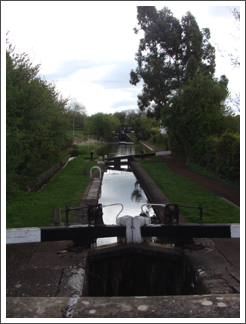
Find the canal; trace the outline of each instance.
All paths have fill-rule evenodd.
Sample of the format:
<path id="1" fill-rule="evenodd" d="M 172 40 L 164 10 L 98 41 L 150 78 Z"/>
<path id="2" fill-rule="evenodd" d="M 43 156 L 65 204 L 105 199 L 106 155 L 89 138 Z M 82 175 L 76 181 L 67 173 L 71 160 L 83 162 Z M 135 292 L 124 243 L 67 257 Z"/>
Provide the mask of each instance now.
<path id="1" fill-rule="evenodd" d="M 109 169 L 104 173 L 101 190 L 101 196 L 98 202 L 104 206 L 108 206 L 103 208 L 103 217 L 104 223 L 108 225 L 112 224 L 116 224 L 116 217 L 126 216 L 124 215 L 136 216 L 140 214 L 142 205 L 148 203 L 148 199 L 145 194 L 140 184 L 131 170 L 129 170 L 127 165 L 122 165 L 121 167 L 125 171 L 111 170 Z M 127 144 L 121 145 L 117 144 L 108 144 L 98 149 L 97 154 L 104 157 L 106 155 L 110 157 L 141 154 L 141 150 L 145 153 L 151 152 L 147 147 L 142 144 Z M 101 238 L 97 240 L 97 246 L 108 244 L 115 243 L 118 239 L 115 237 L 111 238 Z M 151 207 L 148 211 L 149 216 L 153 216 L 154 212 Z M 125 209 L 121 212 L 122 208 L 121 203 Z M 112 205 L 118 203 L 119 205 L 110 206 L 107 205 Z M 147 211 L 146 206 L 144 211 Z"/>

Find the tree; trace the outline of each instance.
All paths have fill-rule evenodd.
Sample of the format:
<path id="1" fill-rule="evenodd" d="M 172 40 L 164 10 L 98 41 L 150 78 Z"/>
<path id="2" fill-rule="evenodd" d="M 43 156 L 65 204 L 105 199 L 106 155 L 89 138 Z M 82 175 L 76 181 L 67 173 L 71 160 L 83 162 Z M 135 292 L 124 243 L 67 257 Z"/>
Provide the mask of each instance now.
<path id="1" fill-rule="evenodd" d="M 126 123 L 126 111 L 122 111 L 120 112 L 116 112 L 112 115 L 118 119 L 120 124 L 119 129 L 115 130 L 118 131 L 119 131 L 123 129 Z"/>
<path id="2" fill-rule="evenodd" d="M 134 110 L 135 109 L 129 109 L 127 110 L 126 111 L 126 123 L 130 125 L 131 127 L 132 125 L 132 123 L 138 115 L 138 109 Z"/>
<path id="3" fill-rule="evenodd" d="M 99 138 L 104 138 L 106 139 L 111 137 L 113 131 L 117 131 L 119 129 L 120 123 L 119 119 L 116 117 L 109 114 L 98 113 L 93 115 L 86 118 L 85 127 L 85 129 L 88 135 L 94 135 L 98 137 Z"/>
<path id="4" fill-rule="evenodd" d="M 152 128 L 159 126 L 159 122 L 157 122 L 155 118 L 149 118 L 145 115 L 141 116 L 139 116 L 135 118 L 135 119 L 132 123 L 132 128 L 134 129 L 136 136 L 138 140 L 146 140 L 150 138 Z"/>
<path id="5" fill-rule="evenodd" d="M 67 100 L 62 98 L 55 86 L 42 79 L 38 76 L 40 65 L 33 66 L 27 54 L 15 54 L 15 48 L 7 40 L 6 63 L 6 161 L 7 171 L 7 194 L 12 193 L 18 189 L 21 184 L 25 185 L 28 178 L 33 175 L 36 167 L 43 160 L 47 160 L 55 152 L 64 147 L 67 143 L 67 137 L 66 132 L 68 121 L 65 111 L 65 107 Z"/>
<path id="6" fill-rule="evenodd" d="M 82 104 L 77 101 L 72 101 L 67 107 L 67 111 L 69 116 L 70 114 L 72 118 L 73 130 L 73 135 L 74 133 L 75 126 L 77 126 L 80 128 L 84 128 L 84 124 L 86 116 L 86 107 Z"/>
<path id="7" fill-rule="evenodd" d="M 142 93 L 138 96 L 138 106 L 143 112 L 147 109 L 154 114 L 157 119 L 160 117 L 160 110 L 180 87 L 187 82 L 188 78 L 193 76 L 197 72 L 208 75 L 213 75 L 215 68 L 215 51 L 213 46 L 209 43 L 210 35 L 210 30 L 206 28 L 201 31 L 193 15 L 189 12 L 183 17 L 181 22 L 173 16 L 172 12 L 166 7 L 159 11 L 154 7 L 146 6 L 142 7 L 140 5 L 137 9 L 138 14 L 137 16 L 139 29 L 134 28 L 135 34 L 142 30 L 145 36 L 141 39 L 136 57 L 138 65 L 135 71 L 131 69 L 130 78 L 130 84 L 135 85 L 142 80 L 144 81 Z"/>
<path id="8" fill-rule="evenodd" d="M 196 74 L 193 78 L 188 80 L 187 84 L 180 88 L 178 92 L 168 103 L 162 110 L 162 126 L 167 128 L 170 141 L 175 141 L 176 145 L 180 151 L 188 157 L 191 157 L 197 150 L 201 151 L 201 140 L 213 134 L 220 135 L 225 131 L 225 126 L 224 121 L 226 117 L 231 115 L 230 109 L 225 105 L 225 101 L 229 94 L 227 86 L 228 84 L 228 80 L 225 76 L 221 76 L 220 80 L 213 78 L 209 75 L 205 76 L 201 74 Z"/>

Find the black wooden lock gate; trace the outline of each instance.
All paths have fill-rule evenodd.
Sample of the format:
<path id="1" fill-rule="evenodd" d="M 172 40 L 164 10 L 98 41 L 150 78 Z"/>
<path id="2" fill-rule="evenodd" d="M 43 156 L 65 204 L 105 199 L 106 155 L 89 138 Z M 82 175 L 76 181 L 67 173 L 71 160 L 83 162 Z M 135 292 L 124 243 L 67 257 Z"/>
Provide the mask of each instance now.
<path id="1" fill-rule="evenodd" d="M 105 226 L 102 216 L 103 216 L 102 205 L 103 204 L 97 204 L 95 205 L 89 205 L 81 207 L 71 208 L 70 209 L 68 205 L 66 205 L 65 213 L 66 211 L 66 226 L 69 226 L 68 220 L 69 216 L 68 215 L 69 211 L 74 210 L 76 210 L 88 208 L 87 212 L 88 220 L 88 225 L 91 226 L 92 224 L 96 226 Z"/>

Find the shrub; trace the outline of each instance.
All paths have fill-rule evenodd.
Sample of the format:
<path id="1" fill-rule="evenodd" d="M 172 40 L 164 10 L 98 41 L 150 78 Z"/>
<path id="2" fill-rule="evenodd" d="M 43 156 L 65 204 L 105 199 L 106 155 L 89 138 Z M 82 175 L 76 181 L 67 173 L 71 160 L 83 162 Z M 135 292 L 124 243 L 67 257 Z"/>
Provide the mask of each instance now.
<path id="1" fill-rule="evenodd" d="M 240 134 L 233 134 L 226 132 L 220 137 L 212 135 L 200 141 L 199 149 L 193 152 L 192 160 L 197 163 L 201 166 L 206 168 L 227 179 L 232 180 L 239 180 L 240 176 Z"/>

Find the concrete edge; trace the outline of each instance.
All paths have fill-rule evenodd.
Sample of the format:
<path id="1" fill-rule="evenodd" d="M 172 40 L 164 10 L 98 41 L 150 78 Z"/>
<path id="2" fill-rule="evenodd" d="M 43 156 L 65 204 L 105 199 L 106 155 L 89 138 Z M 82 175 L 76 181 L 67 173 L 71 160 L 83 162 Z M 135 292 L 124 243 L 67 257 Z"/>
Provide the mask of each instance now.
<path id="1" fill-rule="evenodd" d="M 236 294 L 215 294 L 213 295 L 167 296 L 157 296 L 150 297 L 146 296 L 120 297 L 75 297 L 71 298 L 63 297 L 7 297 L 6 304 L 6 318 L 101 318 L 194 318 L 240 318 L 240 295 Z"/>

